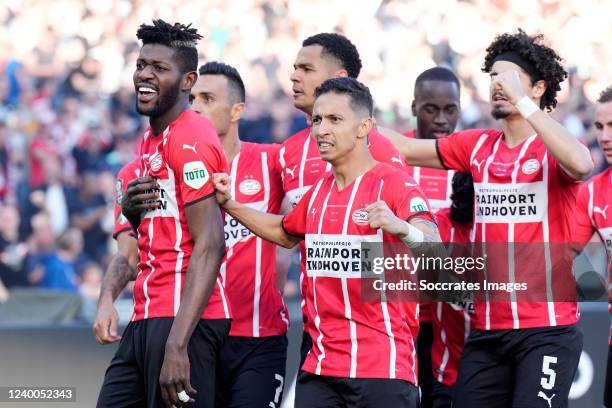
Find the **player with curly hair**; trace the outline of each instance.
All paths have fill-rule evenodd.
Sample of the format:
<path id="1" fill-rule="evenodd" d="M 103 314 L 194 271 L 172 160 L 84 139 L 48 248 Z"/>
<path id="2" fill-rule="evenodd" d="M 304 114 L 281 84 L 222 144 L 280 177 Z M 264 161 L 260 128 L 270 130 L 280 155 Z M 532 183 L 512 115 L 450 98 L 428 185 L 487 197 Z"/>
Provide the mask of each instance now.
<path id="1" fill-rule="evenodd" d="M 549 243 L 570 242 L 570 222 L 580 181 L 594 169 L 588 150 L 547 113 L 556 106 L 556 94 L 567 75 L 556 52 L 545 44 L 543 35 L 531 36 L 520 30 L 516 33 L 498 35 L 487 49 L 483 70 L 490 75 L 490 98 L 493 117 L 499 120 L 501 130 L 487 129 L 461 131 L 436 140 L 411 139 L 383 129 L 410 165 L 452 169 L 472 172 L 475 192 L 474 224 L 470 238 L 487 256 L 485 275 L 479 278 L 481 284 L 494 281 L 514 286 L 524 284 L 527 289 L 522 291 L 486 290 L 474 293 L 475 327 L 465 345 L 457 380 L 454 407 L 567 407 L 569 391 L 582 349 L 582 334 L 576 326 L 579 316 L 577 303 L 568 291 L 572 287 L 571 254 L 555 250 Z"/>

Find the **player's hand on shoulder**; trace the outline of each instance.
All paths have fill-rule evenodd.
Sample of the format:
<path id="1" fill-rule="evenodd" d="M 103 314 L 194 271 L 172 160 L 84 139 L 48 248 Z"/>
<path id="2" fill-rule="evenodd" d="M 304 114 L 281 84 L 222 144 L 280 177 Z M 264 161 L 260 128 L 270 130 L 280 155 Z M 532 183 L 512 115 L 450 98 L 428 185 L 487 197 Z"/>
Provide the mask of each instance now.
<path id="1" fill-rule="evenodd" d="M 158 192 L 159 186 L 156 180 L 150 176 L 145 176 L 133 180 L 129 182 L 123 195 L 121 202 L 122 213 L 128 218 L 132 216 L 140 214 L 144 210 L 157 209 L 161 204 L 156 200 L 160 197 Z"/>
<path id="2" fill-rule="evenodd" d="M 386 232 L 393 235 L 400 235 L 405 234 L 405 222 L 400 219 L 395 215 L 384 201 L 379 201 L 365 207 L 368 214 L 368 221 L 371 228 L 377 229 L 381 229 Z"/>
<path id="3" fill-rule="evenodd" d="M 216 198 L 219 205 L 222 206 L 228 202 L 231 198 L 231 193 L 230 189 L 231 183 L 231 179 L 229 175 L 225 173 L 214 173 L 212 178 L 214 189 L 215 187 Z"/>

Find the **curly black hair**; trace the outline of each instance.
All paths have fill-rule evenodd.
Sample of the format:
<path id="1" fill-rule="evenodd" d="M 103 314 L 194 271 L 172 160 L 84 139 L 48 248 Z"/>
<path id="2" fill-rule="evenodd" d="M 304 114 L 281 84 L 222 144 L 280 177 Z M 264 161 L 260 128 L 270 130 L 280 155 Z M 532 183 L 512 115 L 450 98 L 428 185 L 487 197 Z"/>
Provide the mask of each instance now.
<path id="1" fill-rule="evenodd" d="M 342 35 L 335 33 L 319 33 L 304 40 L 302 44 L 303 47 L 314 45 L 319 45 L 323 48 L 322 55 L 331 57 L 337 60 L 340 64 L 347 72 L 349 77 L 353 78 L 357 78 L 362 68 L 362 63 L 356 47 L 349 39 Z"/>
<path id="2" fill-rule="evenodd" d="M 538 78 L 531 78 L 532 84 L 539 80 L 544 80 L 546 83 L 546 90 L 541 99 L 540 108 L 545 109 L 550 112 L 557 104 L 556 94 L 561 89 L 560 85 L 568 76 L 568 74 L 561 64 L 563 60 L 554 50 L 544 44 L 544 38 L 542 34 L 533 36 L 529 36 L 521 29 L 515 34 L 511 34 L 507 33 L 497 36 L 491 44 L 486 49 L 487 53 L 483 64 L 482 71 L 486 73 L 490 72 L 497 56 L 507 52 L 516 52 L 523 58 L 533 65 L 538 73 Z"/>
<path id="3" fill-rule="evenodd" d="M 602 91 L 597 100 L 598 103 L 605 103 L 612 102 L 612 86 L 608 87 Z"/>
<path id="4" fill-rule="evenodd" d="M 142 40 L 143 45 L 150 44 L 159 44 L 167 46 L 174 49 L 182 73 L 197 70 L 198 59 L 198 55 L 196 47 L 197 41 L 203 37 L 197 33 L 197 29 L 191 27 L 191 24 L 187 25 L 176 23 L 172 25 L 160 19 L 154 20 L 152 25 L 141 24 L 136 34 L 138 39 Z"/>

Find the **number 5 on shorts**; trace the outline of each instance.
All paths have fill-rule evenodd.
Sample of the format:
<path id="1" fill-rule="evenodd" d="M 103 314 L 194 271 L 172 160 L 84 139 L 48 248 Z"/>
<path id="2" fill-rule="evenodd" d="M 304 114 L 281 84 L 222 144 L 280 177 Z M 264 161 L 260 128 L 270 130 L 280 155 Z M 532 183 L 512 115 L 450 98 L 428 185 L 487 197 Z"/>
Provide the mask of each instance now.
<path id="1" fill-rule="evenodd" d="M 556 372 L 549 365 L 557 363 L 557 357 L 549 356 L 543 356 L 542 372 L 544 375 L 541 379 L 541 385 L 543 389 L 548 390 L 552 390 L 555 384 Z"/>

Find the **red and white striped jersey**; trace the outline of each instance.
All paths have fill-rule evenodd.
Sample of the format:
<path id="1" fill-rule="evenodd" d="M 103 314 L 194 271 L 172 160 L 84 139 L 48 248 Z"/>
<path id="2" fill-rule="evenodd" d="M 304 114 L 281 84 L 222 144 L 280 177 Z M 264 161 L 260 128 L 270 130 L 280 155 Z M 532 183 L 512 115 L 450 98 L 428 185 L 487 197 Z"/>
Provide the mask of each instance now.
<path id="1" fill-rule="evenodd" d="M 444 208 L 449 208 L 451 205 L 452 181 L 455 171 L 415 166 L 407 166 L 407 170 L 425 194 L 434 213 Z M 419 321 L 423 322 L 427 322 L 431 321 L 431 315 L 430 304 L 427 302 L 421 302 L 420 307 Z M 402 134 L 412 139 L 416 138 L 416 134 L 415 130 L 409 130 Z"/>
<path id="2" fill-rule="evenodd" d="M 115 218 L 113 236 L 115 240 L 119 234 L 125 231 L 131 232 L 132 228 L 126 217 L 122 214 L 121 207 L 121 201 L 129 182 L 139 177 L 140 173 L 140 158 L 137 158 L 123 166 L 116 177 L 114 214 Z"/>
<path id="3" fill-rule="evenodd" d="M 572 277 L 572 260 L 569 251 L 557 249 L 562 246 L 546 245 L 542 243 L 564 243 L 570 240 L 570 220 L 575 207 L 575 201 L 579 184 L 563 170 L 538 136 L 533 135 L 514 148 L 505 145 L 503 132 L 495 130 L 469 130 L 455 133 L 445 138 L 437 139 L 437 149 L 444 166 L 461 171 L 470 171 L 473 177 L 475 193 L 475 217 L 471 240 L 476 243 L 488 243 L 477 247 L 488 254 L 484 279 L 491 281 L 495 278 L 509 284 L 528 283 L 528 290 L 524 293 L 498 291 L 494 295 L 499 300 L 492 304 L 491 300 L 492 292 L 484 290 L 485 300 L 475 302 L 476 328 L 487 330 L 544 327 L 573 324 L 579 319 L 577 302 L 555 302 L 559 297 L 559 293 L 566 294 Z M 540 301 L 517 301 L 517 297 L 527 296 L 536 292 L 543 293 Z M 494 253 L 490 252 L 491 243 L 498 243 L 499 249 Z M 514 244 L 525 244 L 517 246 L 530 254 L 526 255 Z"/>
<path id="4" fill-rule="evenodd" d="M 331 165 L 320 158 L 316 141 L 310 135 L 310 126 L 288 138 L 281 146 L 278 157 L 277 166 L 282 178 L 282 184 L 285 197 L 282 205 L 283 213 L 287 213 L 291 208 L 295 207 L 300 200 L 315 182 L 319 178 L 327 172 L 331 171 Z M 406 168 L 405 160 L 389 140 L 380 134 L 374 127 L 368 135 L 369 149 L 374 159 L 378 161 L 391 164 L 400 168 Z M 305 252 L 305 243 L 301 241 L 300 246 L 301 253 L 300 286 L 304 294 Z M 302 304 L 303 318 L 306 319 L 305 304 L 305 299 L 302 295 Z"/>
<path id="5" fill-rule="evenodd" d="M 138 232 L 139 262 L 134 291 L 134 313 L 131 321 L 160 317 L 174 317 L 179 309 L 185 276 L 194 244 L 190 234 L 185 213 L 185 207 L 209 198 L 214 200 L 214 188 L 212 184 L 212 173 L 227 172 L 227 161 L 217 135 L 211 123 L 193 111 L 186 110 L 164 130 L 163 134 L 155 136 L 147 129 L 141 144 L 141 166 L 144 176 L 150 175 L 156 179 L 160 187 L 160 208 L 142 213 Z M 202 317 L 204 319 L 230 319 L 229 305 L 219 276 Z"/>
<path id="6" fill-rule="evenodd" d="M 608 255 L 608 270 L 610 282 L 609 303 L 609 310 L 612 315 L 612 209 L 609 208 L 612 204 L 612 167 L 608 167 L 605 171 L 593 177 L 582 185 L 578 195 L 577 204 L 577 211 L 573 218 L 574 224 L 572 228 L 573 236 L 572 240 L 577 243 L 585 243 L 589 241 L 594 233 L 597 233 L 606 247 Z M 612 327 L 611 325 L 609 343 L 612 347 Z"/>
<path id="7" fill-rule="evenodd" d="M 258 237 L 232 217 L 226 213 L 225 218 L 226 259 L 221 267 L 221 273 L 227 294 L 232 305 L 233 317 L 230 336 L 255 337 L 273 336 L 286 333 L 289 325 L 288 312 L 283 302 L 282 296 L 276 285 L 276 245 Z M 275 166 L 276 158 L 280 145 L 266 145 L 242 142 L 240 153 L 230 162 L 231 194 L 234 200 L 259 211 L 275 214 L 279 213 L 283 194 L 280 175 Z"/>
<path id="8" fill-rule="evenodd" d="M 466 339 L 472 329 L 473 302 L 452 303 L 446 302 L 431 302 L 433 338 L 431 353 L 433 374 L 437 381 L 450 387 L 455 386 L 459 367 L 460 359 Z M 468 247 L 464 245 L 454 246 L 455 243 L 465 244 L 469 245 L 471 224 L 459 225 L 452 221 L 450 215 L 450 208 L 446 208 L 434 213 L 441 238 L 452 256 L 469 256 Z"/>
<path id="9" fill-rule="evenodd" d="M 431 206 L 433 211 L 435 212 L 443 208 L 448 208 L 451 206 L 452 180 L 455 172 L 452 170 L 447 170 L 423 167 L 415 166 L 407 166 L 408 172 L 419 185 L 427 197 Z M 415 130 L 402 133 L 409 138 L 415 138 Z"/>
<path id="10" fill-rule="evenodd" d="M 290 234 L 304 238 L 306 245 L 306 273 L 304 289 L 307 316 L 305 326 L 314 344 L 301 369 L 316 375 L 355 378 L 398 378 L 417 384 L 416 368 L 415 337 L 418 330 L 418 310 L 416 302 L 394 302 L 364 301 L 362 297 L 360 251 L 362 242 L 400 242 L 397 238 L 369 227 L 364 209 L 366 205 L 383 199 L 397 217 L 408 220 L 416 215 L 432 221 L 431 213 L 422 209 L 426 199 L 407 173 L 384 163 L 379 163 L 340 191 L 331 172 L 324 175 L 283 220 L 283 227 Z"/>

